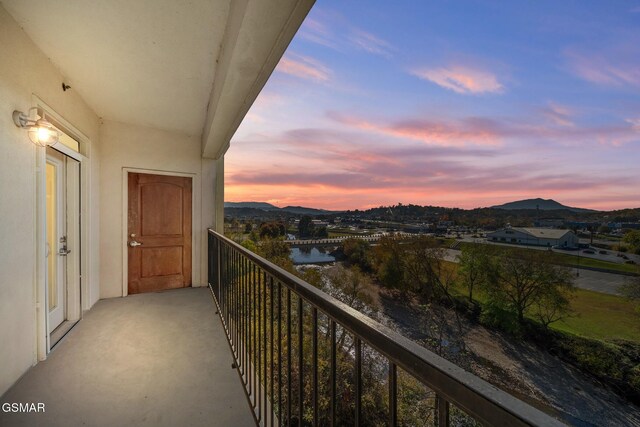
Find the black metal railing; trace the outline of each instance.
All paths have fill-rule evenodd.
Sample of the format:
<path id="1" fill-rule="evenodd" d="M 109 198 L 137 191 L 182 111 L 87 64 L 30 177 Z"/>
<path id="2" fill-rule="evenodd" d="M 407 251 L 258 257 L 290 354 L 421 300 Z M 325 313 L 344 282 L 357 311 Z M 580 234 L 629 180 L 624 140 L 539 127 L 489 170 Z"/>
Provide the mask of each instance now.
<path id="1" fill-rule="evenodd" d="M 290 426 L 399 425 L 469 426 L 483 425 L 500 426 L 560 426 L 564 424 L 493 386 L 384 326 L 216 232 L 209 230 L 208 247 L 209 285 L 228 338 L 237 369 L 257 424 Z"/>

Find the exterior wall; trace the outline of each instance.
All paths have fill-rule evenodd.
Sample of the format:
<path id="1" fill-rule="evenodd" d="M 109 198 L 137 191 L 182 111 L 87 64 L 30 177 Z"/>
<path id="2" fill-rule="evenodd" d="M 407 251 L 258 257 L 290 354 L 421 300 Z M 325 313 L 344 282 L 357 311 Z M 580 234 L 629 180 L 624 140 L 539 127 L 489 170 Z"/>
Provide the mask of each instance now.
<path id="1" fill-rule="evenodd" d="M 521 232 L 515 230 L 509 229 L 510 230 L 503 229 L 492 233 L 488 233 L 487 236 L 488 239 L 494 241 L 494 237 L 496 241 L 505 243 L 524 244 L 537 244 L 537 238 L 536 241 L 531 241 L 531 236 Z M 512 239 L 517 239 L 513 242 Z"/>
<path id="2" fill-rule="evenodd" d="M 206 258 L 206 229 L 215 225 L 215 217 L 214 206 L 219 202 L 216 197 L 216 183 L 221 179 L 216 171 L 216 166 L 223 163 L 219 160 L 202 159 L 201 154 L 201 139 L 197 137 L 111 121 L 105 121 L 100 129 L 101 147 L 101 221 L 100 225 L 101 241 L 101 298 L 118 297 L 126 294 L 125 274 L 126 238 L 126 215 L 124 211 L 127 194 L 124 186 L 127 171 L 132 169 L 138 172 L 190 174 L 193 178 L 193 221 L 195 250 L 193 254 L 193 286 L 206 286 Z"/>
<path id="3" fill-rule="evenodd" d="M 36 148 L 29 140 L 26 131 L 16 127 L 12 120 L 12 112 L 17 109 L 25 112 L 34 105 L 33 95 L 37 95 L 57 113 L 91 139 L 90 166 L 92 173 L 88 220 L 98 224 L 98 149 L 99 119 L 74 90 L 63 92 L 61 88 L 63 77 L 47 58 L 20 28 L 0 4 L 0 44 L 2 51 L 0 58 L 0 219 L 0 240 L 0 328 L 0 356 L 0 395 L 4 393 L 24 372 L 38 360 L 38 314 L 36 308 L 39 274 L 38 260 L 44 250 L 37 245 L 38 230 L 37 189 L 39 174 L 36 168 L 37 158 L 44 159 L 45 150 Z M 89 241 L 89 270 L 84 277 L 89 283 L 89 297 L 84 308 L 89 308 L 98 298 L 97 230 L 93 229 Z"/>
<path id="4" fill-rule="evenodd" d="M 562 246 L 573 247 L 578 247 L 579 243 L 579 237 L 572 232 L 571 233 L 567 233 L 562 239 L 561 238 L 558 244 Z M 566 246 L 565 244 L 566 241 Z"/>
<path id="5" fill-rule="evenodd" d="M 487 233 L 487 239 L 491 241 L 516 244 L 539 246 L 556 246 L 577 247 L 578 243 L 578 239 L 576 235 L 570 232 L 559 238 L 538 238 L 520 231 L 511 229 L 504 229 L 491 233 Z"/>

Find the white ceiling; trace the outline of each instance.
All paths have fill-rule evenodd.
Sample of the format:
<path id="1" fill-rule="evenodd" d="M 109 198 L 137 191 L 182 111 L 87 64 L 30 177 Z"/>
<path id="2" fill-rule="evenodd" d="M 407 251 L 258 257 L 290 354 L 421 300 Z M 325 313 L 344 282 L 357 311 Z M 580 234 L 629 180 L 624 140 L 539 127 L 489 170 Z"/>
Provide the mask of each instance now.
<path id="1" fill-rule="evenodd" d="M 216 61 L 223 41 L 230 0 L 66 0 L 62 1 L 40 0 L 1 0 L 5 8 L 60 70 L 74 90 L 78 92 L 100 117 L 108 119 L 197 135 L 202 133 L 214 78 Z"/>

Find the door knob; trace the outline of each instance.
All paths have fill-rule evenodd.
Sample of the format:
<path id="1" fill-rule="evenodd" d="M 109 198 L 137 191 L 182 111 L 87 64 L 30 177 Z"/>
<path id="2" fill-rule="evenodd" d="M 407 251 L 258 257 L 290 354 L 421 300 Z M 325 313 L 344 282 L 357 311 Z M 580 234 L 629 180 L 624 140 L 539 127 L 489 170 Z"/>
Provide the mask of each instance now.
<path id="1" fill-rule="evenodd" d="M 129 246 L 132 247 L 140 246 L 143 244 L 138 242 L 134 240 L 129 242 Z"/>
<path id="2" fill-rule="evenodd" d="M 66 246 L 60 248 L 58 254 L 60 256 L 67 256 L 70 252 L 71 254 L 71 250 L 68 250 Z"/>

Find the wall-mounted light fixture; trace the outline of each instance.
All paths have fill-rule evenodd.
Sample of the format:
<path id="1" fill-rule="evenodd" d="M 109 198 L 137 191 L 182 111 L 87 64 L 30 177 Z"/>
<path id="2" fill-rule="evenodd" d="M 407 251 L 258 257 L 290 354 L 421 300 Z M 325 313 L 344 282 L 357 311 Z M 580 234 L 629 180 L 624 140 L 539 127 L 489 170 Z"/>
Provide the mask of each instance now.
<path id="1" fill-rule="evenodd" d="M 33 107 L 29 111 L 29 115 L 17 110 L 13 111 L 13 120 L 17 127 L 28 129 L 28 135 L 31 141 L 36 144 L 43 147 L 47 146 L 51 146 L 58 142 L 60 134 L 56 128 L 44 118 L 44 113 L 41 109 Z M 40 118 L 30 118 L 34 116 L 39 117 Z"/>

